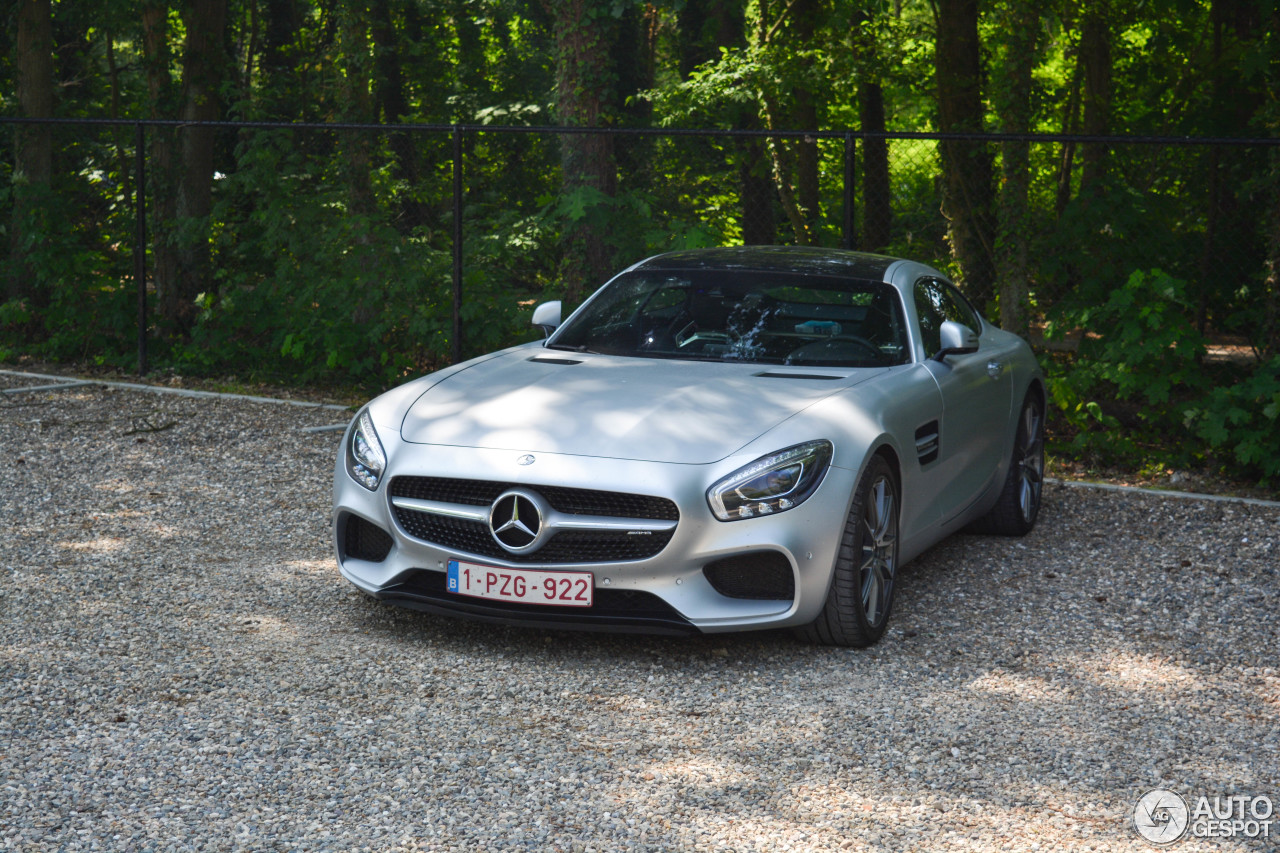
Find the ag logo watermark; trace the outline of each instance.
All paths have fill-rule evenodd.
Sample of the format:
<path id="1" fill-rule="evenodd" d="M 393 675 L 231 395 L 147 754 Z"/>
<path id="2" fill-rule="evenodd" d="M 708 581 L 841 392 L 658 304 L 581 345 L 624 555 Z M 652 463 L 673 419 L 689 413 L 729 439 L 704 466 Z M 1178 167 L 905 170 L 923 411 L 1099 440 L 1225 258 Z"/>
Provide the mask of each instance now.
<path id="1" fill-rule="evenodd" d="M 1169 845 L 1183 838 L 1270 839 L 1272 824 L 1278 822 L 1272 800 L 1265 796 L 1194 796 L 1190 802 L 1178 793 L 1164 789 L 1155 789 L 1141 796 L 1134 807 L 1133 820 L 1135 828 L 1144 839 L 1156 845 Z"/>
<path id="2" fill-rule="evenodd" d="M 1157 789 L 1146 793 L 1137 802 L 1133 815 L 1134 826 L 1142 837 L 1155 844 L 1170 844 L 1182 838 L 1185 834 L 1188 826 L 1190 813 L 1186 801 L 1179 795 L 1169 790 Z"/>

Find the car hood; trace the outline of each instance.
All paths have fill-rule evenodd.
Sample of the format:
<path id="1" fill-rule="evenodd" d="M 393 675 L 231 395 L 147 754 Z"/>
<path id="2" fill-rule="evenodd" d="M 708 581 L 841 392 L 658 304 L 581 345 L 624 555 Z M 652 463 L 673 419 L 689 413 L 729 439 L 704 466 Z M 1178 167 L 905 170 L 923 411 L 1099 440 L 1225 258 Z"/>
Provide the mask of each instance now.
<path id="1" fill-rule="evenodd" d="M 455 373 L 433 386 L 412 405 L 400 429 L 403 440 L 414 443 L 701 465 L 722 459 L 776 425 L 822 399 L 883 371 L 866 369 L 806 368 L 668 360 L 550 352 L 537 348 L 520 349 Z"/>

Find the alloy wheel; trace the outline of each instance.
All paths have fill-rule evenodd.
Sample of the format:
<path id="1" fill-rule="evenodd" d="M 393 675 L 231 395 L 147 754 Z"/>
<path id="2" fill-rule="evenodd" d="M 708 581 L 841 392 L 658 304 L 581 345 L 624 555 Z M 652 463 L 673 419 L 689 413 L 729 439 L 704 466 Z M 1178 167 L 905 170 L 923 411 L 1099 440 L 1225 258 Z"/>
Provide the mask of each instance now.
<path id="1" fill-rule="evenodd" d="M 1044 467 L 1044 419 L 1037 405 L 1028 405 L 1024 407 L 1020 428 L 1019 489 L 1019 507 L 1024 523 L 1031 523 L 1038 513 L 1043 485 Z"/>
<path id="2" fill-rule="evenodd" d="M 860 565 L 861 593 L 863 611 L 868 625 L 879 626 L 886 617 L 892 597 L 896 566 L 898 529 L 896 493 L 889 477 L 881 476 L 872 485 L 862 515 L 862 555 Z"/>

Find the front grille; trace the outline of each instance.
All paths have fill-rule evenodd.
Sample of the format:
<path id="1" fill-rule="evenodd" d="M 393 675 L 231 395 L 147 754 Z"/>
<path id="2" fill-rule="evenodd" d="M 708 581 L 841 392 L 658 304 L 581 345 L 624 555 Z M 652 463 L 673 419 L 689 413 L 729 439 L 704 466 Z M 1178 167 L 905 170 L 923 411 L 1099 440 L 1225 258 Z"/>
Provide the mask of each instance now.
<path id="1" fill-rule="evenodd" d="M 721 559 L 704 566 L 703 572 L 709 582 L 722 595 L 732 598 L 762 600 L 793 600 L 795 592 L 793 572 L 790 563 L 784 555 L 775 551 L 765 551 Z"/>
<path id="2" fill-rule="evenodd" d="M 381 562 L 387 557 L 393 545 L 393 540 L 388 533 L 376 525 L 355 515 L 349 515 L 346 520 L 343 532 L 343 547 L 346 557 L 373 562 Z"/>
<path id="3" fill-rule="evenodd" d="M 391 496 L 488 507 L 503 493 L 513 488 L 530 488 L 538 492 L 557 510 L 563 513 L 675 521 L 679 519 L 678 508 L 673 501 L 659 497 L 586 489 L 504 482 L 446 478 L 401 476 L 393 478 L 389 486 Z"/>
<path id="4" fill-rule="evenodd" d="M 515 563 L 599 563 L 643 560 L 656 555 L 668 544 L 675 531 L 634 534 L 627 531 L 561 531 L 535 552 L 528 554 L 511 554 L 494 541 L 487 523 L 444 516 L 393 506 L 392 510 L 398 522 L 410 536 L 452 550 Z M 678 521 L 679 513 L 674 501 L 659 497 L 554 486 L 532 486 L 503 482 L 422 477 L 396 477 L 388 484 L 391 497 L 403 497 L 477 506 L 488 506 L 507 490 L 518 487 L 529 488 L 542 495 L 553 508 L 565 514 Z"/>

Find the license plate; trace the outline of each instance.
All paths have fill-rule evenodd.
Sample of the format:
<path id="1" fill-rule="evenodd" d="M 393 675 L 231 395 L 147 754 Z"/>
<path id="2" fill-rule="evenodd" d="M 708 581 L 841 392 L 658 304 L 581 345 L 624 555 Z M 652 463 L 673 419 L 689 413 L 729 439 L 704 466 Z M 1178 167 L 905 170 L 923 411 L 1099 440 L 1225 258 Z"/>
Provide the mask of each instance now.
<path id="1" fill-rule="evenodd" d="M 452 560 L 448 562 L 447 590 L 452 593 L 490 600 L 565 607 L 591 607 L 593 603 L 593 576 L 590 572 L 544 571 L 493 567 Z"/>

